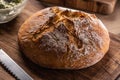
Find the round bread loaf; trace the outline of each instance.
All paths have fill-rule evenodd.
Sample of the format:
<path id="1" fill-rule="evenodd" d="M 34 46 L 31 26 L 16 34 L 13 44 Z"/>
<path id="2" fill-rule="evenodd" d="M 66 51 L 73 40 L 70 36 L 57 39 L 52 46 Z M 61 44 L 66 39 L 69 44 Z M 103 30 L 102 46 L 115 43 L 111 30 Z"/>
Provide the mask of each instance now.
<path id="1" fill-rule="evenodd" d="M 110 40 L 109 35 L 107 30 L 103 24 L 95 15 L 86 13 L 81 11 L 73 10 L 60 7 L 51 7 L 42 10 L 36 13 L 24 22 L 24 23 L 20 28 L 18 34 L 18 39 L 20 48 L 27 57 L 35 63 L 41 66 L 54 69 L 79 69 L 83 68 L 88 67 L 96 63 L 101 60 L 108 50 L 109 48 L 109 44 Z"/>

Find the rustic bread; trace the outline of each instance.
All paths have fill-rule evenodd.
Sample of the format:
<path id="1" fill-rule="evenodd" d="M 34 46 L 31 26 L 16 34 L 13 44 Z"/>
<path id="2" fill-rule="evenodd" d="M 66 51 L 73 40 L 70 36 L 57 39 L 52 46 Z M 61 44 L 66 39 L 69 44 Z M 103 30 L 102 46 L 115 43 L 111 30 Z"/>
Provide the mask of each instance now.
<path id="1" fill-rule="evenodd" d="M 101 60 L 108 50 L 109 48 L 109 44 L 110 40 L 109 35 L 107 30 L 103 24 L 95 15 L 86 13 L 85 12 L 72 10 L 60 7 L 51 7 L 42 10 L 36 13 L 27 20 L 25 22 L 20 28 L 18 33 L 18 37 L 19 45 L 24 54 L 31 60 L 35 63 L 41 66 L 54 69 L 79 69 L 83 68 L 88 67 L 96 63 Z"/>

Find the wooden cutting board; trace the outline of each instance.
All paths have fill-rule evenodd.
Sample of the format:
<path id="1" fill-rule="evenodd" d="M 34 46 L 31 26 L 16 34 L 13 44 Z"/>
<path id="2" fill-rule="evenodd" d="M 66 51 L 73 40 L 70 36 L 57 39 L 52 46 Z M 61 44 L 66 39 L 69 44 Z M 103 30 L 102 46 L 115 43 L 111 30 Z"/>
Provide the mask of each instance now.
<path id="1" fill-rule="evenodd" d="M 95 12 L 106 14 L 109 14 L 113 12 L 115 5 L 117 0 L 39 0 L 41 1 L 49 4 L 49 5 L 53 4 L 51 5 L 58 5 L 68 7 L 79 9 L 90 11 Z"/>
<path id="2" fill-rule="evenodd" d="M 113 80 L 118 78 L 119 80 L 120 70 L 120 36 L 115 35 L 111 33 L 110 34 L 111 41 L 110 44 L 110 48 L 108 52 L 102 60 L 96 64 L 88 68 L 83 69 L 79 70 L 55 70 L 43 68 L 33 63 L 24 56 L 19 50 L 19 48 L 17 42 L 17 36 L 18 30 L 22 23 L 31 15 L 35 12 L 44 8 L 40 3 L 39 1 L 35 0 L 29 0 L 29 1 L 26 7 L 19 16 L 12 21 L 8 23 L 0 25 L 0 48 L 1 48 L 6 52 L 7 52 L 10 57 L 14 59 L 14 61 L 24 69 L 28 74 L 34 78 L 34 80 Z M 1 65 L 0 67 L 0 80 L 15 80 L 15 78 L 10 75 Z"/>

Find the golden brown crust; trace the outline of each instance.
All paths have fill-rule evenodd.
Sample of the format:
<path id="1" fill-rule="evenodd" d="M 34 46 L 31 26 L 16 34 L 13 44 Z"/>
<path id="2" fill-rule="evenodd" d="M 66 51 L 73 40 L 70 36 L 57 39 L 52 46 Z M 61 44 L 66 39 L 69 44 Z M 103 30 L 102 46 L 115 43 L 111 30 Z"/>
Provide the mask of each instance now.
<path id="1" fill-rule="evenodd" d="M 79 69 L 87 67 L 92 65 L 96 63 L 103 58 L 103 57 L 108 50 L 109 46 L 110 38 L 109 40 L 109 35 L 107 30 L 101 22 L 95 15 L 86 13 L 81 11 L 74 11 L 59 7 L 50 7 L 52 8 L 47 8 L 36 13 L 27 20 L 26 21 L 21 27 L 18 34 L 19 44 L 22 50 L 26 56 L 32 60 L 32 61 L 41 66 L 58 69 Z"/>

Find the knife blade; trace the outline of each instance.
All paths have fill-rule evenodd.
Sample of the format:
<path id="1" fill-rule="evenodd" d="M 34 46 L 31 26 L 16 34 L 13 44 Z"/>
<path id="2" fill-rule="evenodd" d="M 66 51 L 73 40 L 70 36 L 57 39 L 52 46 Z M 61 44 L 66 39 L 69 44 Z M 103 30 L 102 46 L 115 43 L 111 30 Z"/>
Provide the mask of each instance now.
<path id="1" fill-rule="evenodd" d="M 16 64 L 14 60 L 8 56 L 6 52 L 4 52 L 1 48 L 0 50 L 0 62 L 4 65 L 2 66 L 6 66 L 5 67 L 9 72 L 10 70 L 10 74 L 11 72 L 17 79 L 22 80 L 33 80 L 32 77 L 29 76 L 20 66 Z"/>

